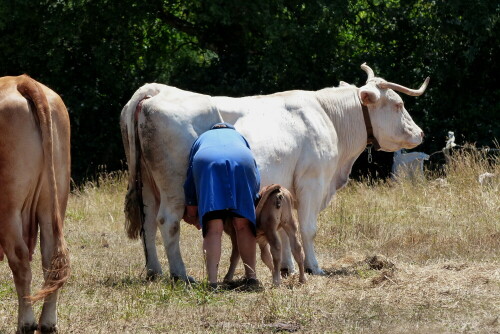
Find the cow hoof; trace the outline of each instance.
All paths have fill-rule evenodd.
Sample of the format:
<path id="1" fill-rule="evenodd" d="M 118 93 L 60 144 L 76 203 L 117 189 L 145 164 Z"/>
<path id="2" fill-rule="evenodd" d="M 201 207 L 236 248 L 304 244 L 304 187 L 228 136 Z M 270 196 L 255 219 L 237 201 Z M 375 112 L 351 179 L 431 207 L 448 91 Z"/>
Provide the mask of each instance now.
<path id="1" fill-rule="evenodd" d="M 25 324 L 20 327 L 16 332 L 16 334 L 33 334 L 38 327 L 39 326 L 35 323 L 31 323 L 33 324 Z"/>
<path id="2" fill-rule="evenodd" d="M 172 273 L 171 277 L 174 281 L 178 281 L 180 280 L 185 282 L 186 283 L 194 284 L 198 282 L 191 276 L 185 275 L 187 276 L 181 276 L 173 274 Z"/>
<path id="3" fill-rule="evenodd" d="M 148 269 L 146 275 L 146 279 L 149 281 L 153 281 L 159 278 L 162 274 L 162 273 L 160 270 L 159 272 L 154 270 Z"/>
<path id="4" fill-rule="evenodd" d="M 146 276 L 146 280 L 149 281 L 153 281 L 157 280 L 160 276 L 162 274 L 153 273 L 149 273 L 148 271 L 148 274 Z"/>
<path id="5" fill-rule="evenodd" d="M 42 325 L 39 330 L 41 334 L 50 334 L 57 333 L 57 329 L 56 325 L 49 325 L 51 326 Z"/>
<path id="6" fill-rule="evenodd" d="M 322 269 L 318 268 L 313 269 L 311 268 L 305 268 L 305 272 L 312 275 L 316 275 L 321 276 L 326 275 L 326 274 Z"/>

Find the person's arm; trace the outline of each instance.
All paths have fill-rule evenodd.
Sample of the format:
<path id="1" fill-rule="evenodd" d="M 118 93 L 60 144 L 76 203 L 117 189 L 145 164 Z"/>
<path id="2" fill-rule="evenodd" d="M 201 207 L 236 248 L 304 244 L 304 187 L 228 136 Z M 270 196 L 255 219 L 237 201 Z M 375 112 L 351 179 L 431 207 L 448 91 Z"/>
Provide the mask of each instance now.
<path id="1" fill-rule="evenodd" d="M 199 229 L 201 228 L 198 217 L 198 212 L 196 187 L 193 174 L 193 158 L 195 151 L 193 146 L 190 153 L 188 165 L 187 176 L 186 180 L 184 184 L 185 204 L 186 205 L 184 213 L 183 218 L 187 223 L 193 225 Z"/>
<path id="2" fill-rule="evenodd" d="M 190 205 L 186 205 L 183 217 L 183 220 L 189 224 L 193 225 L 194 226 L 200 231 L 201 227 L 199 223 L 198 211 L 198 207 L 196 206 Z"/>
<path id="3" fill-rule="evenodd" d="M 195 182 L 193 174 L 193 159 L 195 152 L 195 145 L 192 146 L 190 153 L 188 163 L 188 168 L 186 178 L 184 185 L 185 205 L 190 206 L 197 206 L 197 195 Z"/>

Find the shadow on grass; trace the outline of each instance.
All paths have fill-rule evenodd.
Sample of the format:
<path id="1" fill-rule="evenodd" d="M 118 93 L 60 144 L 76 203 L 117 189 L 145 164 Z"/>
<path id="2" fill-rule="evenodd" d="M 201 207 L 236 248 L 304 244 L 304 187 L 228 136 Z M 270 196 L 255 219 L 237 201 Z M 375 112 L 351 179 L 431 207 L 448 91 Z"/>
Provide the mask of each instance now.
<path id="1" fill-rule="evenodd" d="M 339 267 L 335 267 L 330 269 L 324 269 L 325 276 L 329 277 L 342 276 L 356 276 L 362 278 L 366 278 L 375 274 L 382 271 L 385 272 L 393 272 L 397 267 L 388 259 L 381 255 L 370 255 L 362 259 L 355 259 L 349 258 L 338 260 L 342 263 Z"/>

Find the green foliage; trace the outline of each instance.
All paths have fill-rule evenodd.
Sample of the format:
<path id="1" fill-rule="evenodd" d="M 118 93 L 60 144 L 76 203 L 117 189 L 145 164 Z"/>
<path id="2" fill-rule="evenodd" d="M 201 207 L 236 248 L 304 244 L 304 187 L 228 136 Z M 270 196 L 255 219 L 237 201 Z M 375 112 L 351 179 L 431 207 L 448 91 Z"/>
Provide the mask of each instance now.
<path id="1" fill-rule="evenodd" d="M 123 168 L 124 157 L 118 125 L 119 113 L 134 91 L 144 83 L 156 81 L 207 94 L 238 96 L 253 94 L 262 94 L 291 89 L 316 89 L 336 85 L 342 80 L 359 85 L 364 83 L 365 75 L 358 67 L 365 61 L 374 69 L 376 74 L 407 86 L 419 86 L 426 76 L 431 76 L 431 86 L 422 98 L 404 98 L 409 110 L 427 134 L 427 140 L 421 148 L 429 152 L 442 148 L 447 130 L 454 130 L 458 141 L 476 141 L 481 145 L 492 145 L 493 139 L 500 137 L 500 85 L 498 80 L 500 52 L 498 44 L 500 7 L 498 1 L 470 0 L 353 0 L 349 1 L 303 0 L 256 0 L 252 1 L 224 0 L 203 1 L 197 0 L 110 1 L 106 0 L 47 0 L 39 1 L 17 0 L 0 3 L 0 56 L 0 76 L 27 73 L 57 91 L 63 98 L 69 109 L 72 125 L 73 175 L 77 180 L 94 175 L 102 164 L 109 170 Z"/>

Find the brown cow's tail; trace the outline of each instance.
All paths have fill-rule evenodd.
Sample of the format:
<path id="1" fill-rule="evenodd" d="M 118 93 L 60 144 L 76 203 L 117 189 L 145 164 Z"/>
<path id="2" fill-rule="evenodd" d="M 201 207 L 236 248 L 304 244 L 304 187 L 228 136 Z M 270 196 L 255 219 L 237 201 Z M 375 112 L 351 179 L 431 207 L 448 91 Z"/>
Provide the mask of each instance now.
<path id="1" fill-rule="evenodd" d="M 17 87 L 18 91 L 26 98 L 33 102 L 39 122 L 41 132 L 45 170 L 53 200 L 52 207 L 52 220 L 53 234 L 55 242 L 55 247 L 50 266 L 47 270 L 44 284 L 41 290 L 29 298 L 32 302 L 42 299 L 58 290 L 67 280 L 70 273 L 69 256 L 67 247 L 63 233 L 63 221 L 61 216 L 53 157 L 53 139 L 52 118 L 50 108 L 46 97 L 38 83 L 26 75 L 23 80 Z"/>

